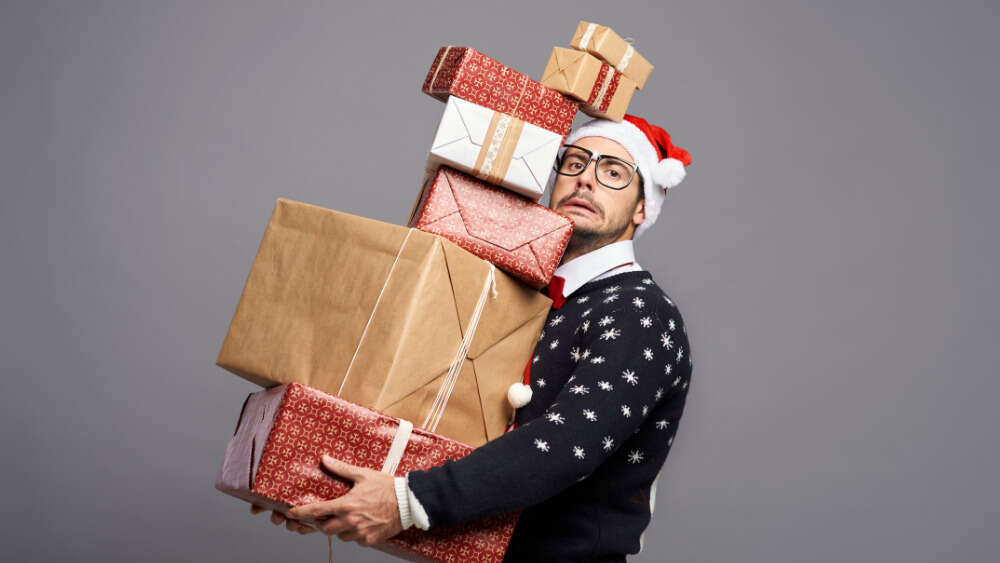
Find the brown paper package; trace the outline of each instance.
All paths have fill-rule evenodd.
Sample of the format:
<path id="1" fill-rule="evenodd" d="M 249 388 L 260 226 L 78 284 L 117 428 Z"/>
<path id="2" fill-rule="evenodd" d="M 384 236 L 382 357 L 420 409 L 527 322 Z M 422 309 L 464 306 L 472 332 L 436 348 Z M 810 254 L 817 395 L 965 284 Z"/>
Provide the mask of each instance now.
<path id="1" fill-rule="evenodd" d="M 451 365 L 488 279 L 490 264 L 436 235 L 280 198 L 269 222 L 216 362 L 219 366 L 264 387 L 297 381 L 422 426 Z M 496 298 L 489 289 L 480 320 L 452 393 L 435 432 L 476 447 L 503 434 L 513 410 L 505 397 L 510 384 L 521 380 L 551 305 L 551 299 L 495 268 Z"/>
<path id="2" fill-rule="evenodd" d="M 580 21 L 570 42 L 573 48 L 589 52 L 617 69 L 630 45 L 609 27 L 594 24 L 595 28 L 586 45 L 581 44 L 590 22 Z M 628 62 L 621 72 L 636 83 L 637 89 L 641 90 L 644 86 L 654 67 L 641 55 L 633 50 Z"/>
<path id="3" fill-rule="evenodd" d="M 636 89 L 633 81 L 594 56 L 586 52 L 556 46 L 553 50 L 543 72 L 541 81 L 544 85 L 581 101 L 581 110 L 589 115 L 621 122 L 626 112 Z M 598 81 L 607 74 L 602 74 L 602 67 L 606 67 L 605 73 L 609 73 L 618 81 L 614 90 L 607 90 L 610 102 L 602 110 L 599 106 L 603 100 L 591 100 L 591 96 L 596 94 L 599 86 Z"/>

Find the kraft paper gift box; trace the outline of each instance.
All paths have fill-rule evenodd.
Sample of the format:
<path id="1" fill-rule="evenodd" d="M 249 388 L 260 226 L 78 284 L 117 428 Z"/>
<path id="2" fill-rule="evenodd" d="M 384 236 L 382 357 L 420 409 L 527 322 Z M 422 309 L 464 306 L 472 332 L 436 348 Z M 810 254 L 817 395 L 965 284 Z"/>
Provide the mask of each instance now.
<path id="1" fill-rule="evenodd" d="M 296 382 L 326 391 L 475 447 L 503 434 L 513 410 L 505 395 L 510 384 L 520 381 L 552 303 L 549 298 L 447 240 L 436 235 L 280 198 L 270 219 L 216 361 L 219 366 L 262 386 Z"/>
<path id="2" fill-rule="evenodd" d="M 444 164 L 471 174 L 488 183 L 501 186 L 536 201 L 540 199 L 546 189 L 562 140 L 558 134 L 480 105 L 452 96 L 448 100 L 429 152 L 428 167 Z"/>
<path id="3" fill-rule="evenodd" d="M 335 499 L 347 493 L 352 485 L 341 478 L 330 477 L 319 467 L 324 454 L 352 464 L 401 477 L 411 470 L 424 470 L 467 456 L 474 448 L 451 439 L 415 428 L 412 422 L 380 414 L 368 408 L 297 383 L 292 383 L 250 394 L 244 403 L 235 432 L 227 447 L 215 484 L 218 490 L 260 506 L 286 514 L 294 506 Z M 519 511 L 426 530 L 411 528 L 373 547 L 410 561 L 502 561 L 519 516 Z"/>
<path id="4" fill-rule="evenodd" d="M 590 115 L 620 122 L 623 118 L 636 88 L 633 81 L 595 57 L 583 51 L 558 47 L 555 47 L 543 72 L 542 83 L 582 101 L 581 110 Z"/>
<path id="5" fill-rule="evenodd" d="M 545 287 L 549 282 L 564 253 L 573 229 L 572 220 L 528 199 L 504 189 L 493 186 L 464 173 L 446 166 L 440 166 L 425 185 L 408 224 L 421 230 L 442 236 L 536 288 Z"/>
<path id="6" fill-rule="evenodd" d="M 455 96 L 474 103 L 512 116 L 565 137 L 569 132 L 578 109 L 577 102 L 506 66 L 478 51 L 468 47 L 447 46 L 440 48 L 422 86 L 422 91 L 442 101 L 447 101 L 449 96 Z"/>
<path id="7" fill-rule="evenodd" d="M 581 20 L 570 42 L 571 47 L 583 51 L 587 51 L 610 65 L 636 83 L 636 88 L 641 90 L 645 84 L 654 67 L 628 43 L 609 27 Z"/>

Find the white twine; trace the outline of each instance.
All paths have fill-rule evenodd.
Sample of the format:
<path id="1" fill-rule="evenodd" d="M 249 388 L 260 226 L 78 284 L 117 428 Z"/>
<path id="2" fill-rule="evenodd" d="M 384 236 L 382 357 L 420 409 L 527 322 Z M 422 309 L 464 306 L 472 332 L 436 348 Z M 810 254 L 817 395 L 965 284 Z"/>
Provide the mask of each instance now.
<path id="1" fill-rule="evenodd" d="M 498 295 L 496 287 L 495 268 L 492 263 L 487 262 L 489 270 L 483 286 L 481 294 L 471 317 L 465 334 L 449 370 L 427 415 L 422 427 L 432 432 L 436 430 L 451 395 L 459 374 L 463 365 L 475 333 L 491 287 L 494 300 Z"/>
<path id="2" fill-rule="evenodd" d="M 626 51 L 618 65 L 614 68 L 620 72 L 624 72 L 630 61 L 630 60 L 635 52 L 635 50 L 631 44 L 628 44 Z"/>
<path id="3" fill-rule="evenodd" d="M 414 229 L 410 228 L 397 253 L 393 263 L 381 289 L 376 302 L 373 307 L 358 344 L 355 350 L 341 385 L 337 393 L 338 397 L 341 394 L 366 335 L 381 299 L 391 277 L 398 260 L 404 249 L 408 240 Z"/>

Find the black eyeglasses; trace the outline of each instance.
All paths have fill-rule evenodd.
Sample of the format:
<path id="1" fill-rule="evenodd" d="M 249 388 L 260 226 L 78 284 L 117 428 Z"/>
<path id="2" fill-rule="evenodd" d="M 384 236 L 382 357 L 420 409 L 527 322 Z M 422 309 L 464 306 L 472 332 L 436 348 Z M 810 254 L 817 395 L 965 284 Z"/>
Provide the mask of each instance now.
<path id="1" fill-rule="evenodd" d="M 564 145 L 562 154 L 557 158 L 554 169 L 557 174 L 568 176 L 578 176 L 586 170 L 592 160 L 596 161 L 595 170 L 595 177 L 600 184 L 610 189 L 619 190 L 626 188 L 630 183 L 637 169 L 635 164 L 617 157 L 602 154 L 574 145 Z"/>

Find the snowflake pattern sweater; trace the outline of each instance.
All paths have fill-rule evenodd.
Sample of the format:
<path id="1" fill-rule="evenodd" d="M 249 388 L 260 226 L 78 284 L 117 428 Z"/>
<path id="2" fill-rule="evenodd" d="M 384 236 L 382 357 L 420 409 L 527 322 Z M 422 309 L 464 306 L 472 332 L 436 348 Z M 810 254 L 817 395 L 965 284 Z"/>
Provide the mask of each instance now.
<path id="1" fill-rule="evenodd" d="M 533 399 L 515 414 L 518 427 L 472 451 L 468 456 L 430 469 L 408 472 L 407 483 L 429 518 L 431 527 L 523 509 L 504 561 L 625 561 L 625 554 L 640 552 L 642 535 L 651 518 L 654 483 L 672 444 L 685 404 L 693 366 L 686 328 L 676 305 L 645 271 L 630 271 L 591 281 L 574 292 L 559 309 L 552 308 L 535 350 L 530 373 Z"/>

